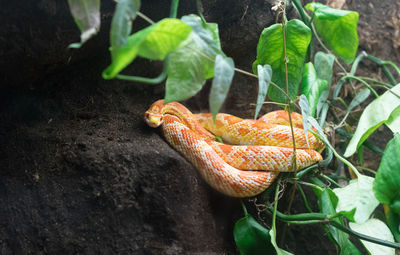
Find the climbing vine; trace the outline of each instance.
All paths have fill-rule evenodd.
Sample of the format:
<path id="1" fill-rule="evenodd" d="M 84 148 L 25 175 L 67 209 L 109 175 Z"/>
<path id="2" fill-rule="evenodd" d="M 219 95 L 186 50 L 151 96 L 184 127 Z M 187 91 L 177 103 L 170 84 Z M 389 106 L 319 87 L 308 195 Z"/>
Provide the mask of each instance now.
<path id="1" fill-rule="evenodd" d="M 337 248 L 338 254 L 362 254 L 359 250 L 348 237 L 358 238 L 370 254 L 395 254 L 395 250 L 400 248 L 400 127 L 400 87 L 395 78 L 400 76 L 400 69 L 392 62 L 382 60 L 363 51 L 358 53 L 357 24 L 360 15 L 354 11 L 334 9 L 315 1 L 303 6 L 300 0 L 292 0 L 292 4 L 298 13 L 299 19 L 287 19 L 286 8 L 289 3 L 285 1 L 277 1 L 273 8 L 279 22 L 263 29 L 257 47 L 257 56 L 252 67 L 252 73 L 236 68 L 233 60 L 222 51 L 219 37 L 218 24 L 207 22 L 200 11 L 200 4 L 197 0 L 198 13 L 177 18 L 178 0 L 172 0 L 170 17 L 154 22 L 140 11 L 140 0 L 119 0 L 116 4 L 110 31 L 110 46 L 111 64 L 102 72 L 103 79 L 120 79 L 157 85 L 165 80 L 165 102 L 180 101 L 191 97 L 199 91 L 208 79 L 213 79 L 210 94 L 210 111 L 215 117 L 226 97 L 235 72 L 258 79 L 259 89 L 254 117 L 256 119 L 266 99 L 285 108 L 288 112 L 298 109 L 303 115 L 303 125 L 306 132 L 311 132 L 326 144 L 325 160 L 298 172 L 281 175 L 274 188 L 270 188 L 256 200 L 242 202 L 244 217 L 236 222 L 233 235 L 240 254 L 292 254 L 278 247 L 276 220 L 293 224 L 321 224 Z M 71 44 L 70 48 L 78 48 L 100 29 L 100 0 L 68 0 L 71 12 L 81 32 L 81 42 Z M 295 192 L 300 192 L 308 212 L 290 215 L 290 204 L 286 214 L 277 210 L 282 182 L 294 183 L 291 202 Z M 163 69 L 158 77 L 153 78 L 122 74 L 125 68 L 138 57 L 165 62 Z M 355 75 L 360 61 L 372 61 L 382 69 L 388 82 Z M 383 151 L 367 139 L 381 125 L 386 125 L 394 135 Z M 246 209 L 246 205 L 256 205 L 256 210 L 268 213 L 272 216 L 272 226 L 268 227 L 256 220 Z M 382 159 L 377 171 L 363 166 L 365 147 Z M 303 189 L 310 186 L 318 200 L 319 212 L 313 212 Z M 132 22 L 139 16 L 151 25 L 132 34 Z M 340 96 L 343 86 L 350 86 L 354 95 L 351 100 L 346 100 Z M 338 136 L 342 141 L 343 148 L 336 148 L 330 143 Z M 359 118 L 354 110 L 367 104 Z M 376 209 L 381 203 L 384 209 L 383 217 Z M 338 67 L 342 72 L 333 75 L 334 66 Z M 324 50 L 315 53 L 316 45 Z M 324 130 L 330 130 L 330 139 L 326 135 Z M 358 123 L 352 128 L 349 121 Z M 339 180 L 344 181 L 347 185 L 339 184 Z M 359 157 L 352 157 L 356 152 Z"/>

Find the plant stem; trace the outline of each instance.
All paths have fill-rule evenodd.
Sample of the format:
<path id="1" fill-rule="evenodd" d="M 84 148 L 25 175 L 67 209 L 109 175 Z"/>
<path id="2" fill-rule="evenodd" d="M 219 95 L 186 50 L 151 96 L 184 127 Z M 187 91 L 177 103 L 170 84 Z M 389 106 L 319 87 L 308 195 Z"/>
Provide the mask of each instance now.
<path id="1" fill-rule="evenodd" d="M 244 206 L 244 201 L 243 203 L 242 199 L 240 199 L 241 205 L 245 216 L 248 216 L 248 213 L 245 204 Z"/>
<path id="2" fill-rule="evenodd" d="M 170 17 L 172 18 L 176 18 L 177 16 L 177 11 L 179 3 L 179 0 L 172 0 L 170 12 Z"/>
<path id="3" fill-rule="evenodd" d="M 309 130 L 309 132 L 313 133 L 316 137 L 324 142 L 326 146 L 330 148 L 336 157 L 337 158 L 345 164 L 356 174 L 357 178 L 361 175 L 360 174 L 358 170 L 348 161 L 344 158 L 338 154 L 331 144 L 326 140 L 326 138 L 320 135 L 316 132 L 312 131 L 314 130 Z"/>
<path id="4" fill-rule="evenodd" d="M 348 234 L 356 237 L 363 240 L 381 245 L 397 249 L 400 249 L 400 243 L 396 243 L 380 239 L 376 238 L 357 232 L 354 231 L 349 228 L 346 227 L 337 222 L 333 221 L 330 221 L 325 224 L 329 224 L 338 229 Z"/>
<path id="5" fill-rule="evenodd" d="M 329 224 L 334 227 L 348 234 L 356 237 L 360 239 L 381 245 L 397 249 L 400 249 L 400 243 L 396 243 L 376 238 L 359 233 L 352 230 L 342 225 L 338 222 L 331 220 L 335 218 L 343 215 L 339 214 L 328 215 L 321 213 L 308 213 L 292 215 L 287 215 L 280 212 L 275 209 L 276 206 L 274 206 L 273 215 L 276 215 L 273 218 L 273 229 L 275 225 L 274 221 L 275 217 L 276 217 L 285 222 L 295 224 L 317 224 L 315 223 Z M 270 212 L 272 207 L 268 207 Z"/>
<path id="6" fill-rule="evenodd" d="M 151 24 L 152 24 L 156 23 L 144 14 L 138 11 L 137 13 L 137 17 L 138 16 L 146 21 Z"/>
<path id="7" fill-rule="evenodd" d="M 351 79 L 356 80 L 362 83 L 369 89 L 370 89 L 377 98 L 379 97 L 379 95 L 367 82 L 360 78 L 352 75 L 345 75 L 347 76 L 343 76 L 341 79 L 345 80 L 347 79 Z"/>
<path id="8" fill-rule="evenodd" d="M 136 82 L 138 82 L 150 84 L 158 84 L 160 83 L 166 78 L 168 69 L 167 64 L 167 59 L 164 65 L 162 73 L 158 76 L 154 78 L 150 78 L 137 76 L 132 76 L 119 74 L 117 75 L 116 76 L 117 79 L 126 80 Z"/>
<path id="9" fill-rule="evenodd" d="M 303 189 L 302 188 L 300 184 L 298 187 L 298 188 L 304 201 L 304 203 L 307 209 L 311 214 L 312 212 L 312 211 L 311 207 L 310 207 L 307 199 Z"/>

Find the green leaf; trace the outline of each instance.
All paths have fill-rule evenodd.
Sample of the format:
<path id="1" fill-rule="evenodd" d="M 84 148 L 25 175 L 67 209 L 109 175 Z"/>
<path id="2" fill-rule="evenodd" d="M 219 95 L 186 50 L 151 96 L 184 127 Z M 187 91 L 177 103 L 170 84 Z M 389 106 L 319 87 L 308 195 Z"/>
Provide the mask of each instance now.
<path id="1" fill-rule="evenodd" d="M 377 219 L 370 219 L 363 224 L 359 224 L 350 222 L 349 225 L 351 229 L 357 232 L 370 236 L 387 241 L 394 242 L 393 236 L 389 229 L 384 222 Z M 395 249 L 386 246 L 380 245 L 370 242 L 364 240 L 360 240 L 364 247 L 368 250 L 370 254 L 377 255 L 395 255 Z"/>
<path id="2" fill-rule="evenodd" d="M 96 35 L 100 28 L 100 0 L 68 0 L 69 7 L 72 15 L 77 25 L 81 32 L 81 43 L 74 43 L 69 45 L 69 48 L 79 48 L 88 40 L 95 35 Z"/>
<path id="3" fill-rule="evenodd" d="M 193 31 L 185 44 L 186 46 L 175 51 L 170 54 L 168 65 L 168 77 L 166 85 L 165 103 L 183 100 L 189 98 L 198 92 L 202 87 L 206 80 L 214 76 L 214 60 L 217 54 L 221 54 L 219 43 L 218 32 L 218 28 L 216 25 L 208 23 L 206 25 L 202 23 L 201 19 L 194 15 L 184 16 L 182 19 L 192 27 Z"/>
<path id="4" fill-rule="evenodd" d="M 234 227 L 233 233 L 235 242 L 239 250 L 241 255 L 264 254 L 274 254 L 274 248 L 271 243 L 271 237 L 268 230 L 257 222 L 252 216 L 248 215 L 242 218 L 237 221 Z"/>
<path id="5" fill-rule="evenodd" d="M 388 128 L 394 133 L 400 133 L 400 107 L 397 107 L 392 113 L 389 117 L 388 121 L 385 123 Z"/>
<path id="6" fill-rule="evenodd" d="M 347 234 L 339 230 L 332 226 L 324 226 L 329 232 L 331 237 L 339 248 L 340 252 L 338 253 L 341 255 L 361 255 L 361 253 L 350 241 Z M 318 197 L 318 202 L 321 212 L 326 214 L 331 215 L 335 214 L 336 212 L 335 208 L 338 203 L 338 199 L 335 194 L 330 188 L 325 188 L 321 191 L 314 189 L 314 191 Z M 343 219 L 338 218 L 331 219 L 343 225 Z"/>
<path id="7" fill-rule="evenodd" d="M 332 54 L 321 52 L 317 52 L 314 58 L 314 63 L 317 74 L 317 77 L 328 82 L 328 85 L 325 90 L 322 91 L 319 98 L 317 105 L 317 111 L 316 116 L 320 116 L 320 113 L 325 103 L 329 96 L 330 89 L 332 80 L 334 57 Z"/>
<path id="8" fill-rule="evenodd" d="M 276 242 L 276 234 L 272 228 L 269 233 L 271 236 L 271 242 L 275 250 L 277 255 L 293 255 L 293 254 L 282 249 L 278 247 L 278 246 Z M 268 253 L 262 253 L 265 254 L 270 254 Z M 255 254 L 259 254 L 261 253 L 257 253 Z"/>
<path id="9" fill-rule="evenodd" d="M 397 242 L 400 242 L 400 215 L 394 212 L 386 205 L 384 205 L 386 219 L 388 226 L 391 231 Z"/>
<path id="10" fill-rule="evenodd" d="M 348 113 L 352 111 L 355 107 L 359 105 L 363 102 L 368 98 L 370 94 L 370 90 L 368 88 L 364 88 L 358 93 L 356 95 L 350 103 L 347 109 L 347 111 Z"/>
<path id="11" fill-rule="evenodd" d="M 190 15 L 182 17 L 182 21 L 191 26 L 194 32 L 193 39 L 206 54 L 210 56 L 214 56 L 219 53 L 219 54 L 224 55 L 221 49 L 218 28 L 218 24 L 214 23 L 203 23 L 200 17 L 196 15 L 192 14 Z"/>
<path id="12" fill-rule="evenodd" d="M 215 122 L 216 116 L 226 98 L 228 92 L 234 75 L 234 63 L 232 59 L 221 55 L 217 55 L 215 63 L 214 76 L 210 93 L 209 97 L 210 109 L 213 117 L 213 121 Z"/>
<path id="13" fill-rule="evenodd" d="M 170 18 L 166 18 L 146 28 L 135 33 L 129 37 L 125 45 L 119 47 L 115 54 L 111 65 L 104 70 L 102 75 L 104 79 L 109 79 L 113 78 L 128 65 L 138 56 L 139 56 L 153 60 L 163 60 L 171 52 L 179 48 L 188 37 L 192 28 L 180 20 Z"/>
<path id="14" fill-rule="evenodd" d="M 260 110 L 265 100 L 270 82 L 271 82 L 272 70 L 270 65 L 265 65 L 263 66 L 259 65 L 257 66 L 258 74 L 259 87 L 258 92 L 257 102 L 254 119 L 257 119 Z"/>
<path id="15" fill-rule="evenodd" d="M 387 91 L 382 95 L 378 98 L 373 101 L 366 107 L 361 116 L 356 130 L 345 151 L 344 156 L 347 157 L 351 156 L 368 137 L 371 134 L 375 131 L 378 127 L 387 122 L 390 116 L 396 108 L 400 106 L 400 98 L 394 94 L 400 95 L 400 84 L 398 84 L 389 91 Z"/>
<path id="16" fill-rule="evenodd" d="M 323 80 L 326 80 L 328 84 L 328 88 L 329 87 L 331 86 L 333 71 L 334 58 L 335 58 L 333 54 L 325 53 L 321 51 L 317 52 L 314 58 L 314 62 L 315 68 L 317 75 L 317 77 Z"/>
<path id="17" fill-rule="evenodd" d="M 300 97 L 299 101 L 299 105 L 301 109 L 301 113 L 302 117 L 303 127 L 307 144 L 308 148 L 309 147 L 308 132 L 308 124 L 307 120 L 308 120 L 310 115 L 309 110 L 309 104 L 307 99 L 305 95 L 302 94 Z"/>
<path id="18" fill-rule="evenodd" d="M 317 74 L 315 69 L 312 63 L 310 62 L 305 65 L 305 67 L 303 73 L 302 81 L 301 86 L 301 94 L 305 95 L 308 101 L 310 108 L 310 112 L 311 116 L 315 117 L 315 112 L 317 105 L 319 99 L 322 91 L 326 90 L 328 86 L 328 84 L 326 80 L 322 80 L 318 78 L 317 79 Z"/>
<path id="19" fill-rule="evenodd" d="M 182 17 L 182 21 L 191 26 L 193 31 L 192 36 L 193 39 L 202 52 L 210 58 L 215 60 L 216 55 L 219 54 L 225 56 L 221 49 L 219 35 L 218 24 L 214 23 L 204 23 L 199 16 L 191 14 L 192 15 L 184 16 Z M 207 70 L 210 71 L 206 75 L 206 79 L 212 78 L 214 75 L 214 69 L 213 67 Z"/>
<path id="20" fill-rule="evenodd" d="M 111 24 L 110 34 L 110 38 L 111 50 L 112 59 L 114 59 L 117 52 L 119 48 L 127 43 L 128 37 L 130 35 L 132 27 L 132 21 L 136 18 L 136 14 L 140 7 L 140 0 L 118 0 Z"/>
<path id="21" fill-rule="evenodd" d="M 298 88 L 301 77 L 301 73 L 305 57 L 311 38 L 311 31 L 301 20 L 293 19 L 286 23 L 285 27 L 288 74 L 289 96 L 293 101 L 297 96 Z M 285 57 L 284 54 L 283 41 L 282 24 L 276 24 L 264 29 L 260 37 L 257 48 L 257 58 L 253 64 L 253 72 L 257 74 L 257 65 L 262 65 L 269 64 L 272 69 L 272 81 L 278 85 L 283 91 L 286 91 Z M 286 96 L 278 89 L 273 86 L 269 86 L 268 95 L 270 99 L 276 102 L 285 103 L 286 101 Z"/>
<path id="22" fill-rule="evenodd" d="M 358 223 L 363 223 L 368 220 L 370 216 L 375 209 L 379 205 L 379 201 L 375 197 L 372 187 L 373 182 L 374 178 L 364 175 L 360 175 L 358 179 L 352 180 L 346 187 L 333 189 L 333 191 L 339 199 L 336 209 L 337 212 L 347 212 L 356 209 L 355 213 L 353 217 L 349 219 Z"/>
<path id="23" fill-rule="evenodd" d="M 381 162 L 378 169 L 373 186 L 373 190 L 377 199 L 383 204 L 389 205 L 395 203 L 396 201 L 400 201 L 400 140 L 400 133 L 395 133 L 394 138 L 389 141 L 384 151 Z"/>
<path id="24" fill-rule="evenodd" d="M 354 59 L 357 53 L 358 45 L 357 24 L 359 16 L 358 12 L 330 8 L 330 7 L 317 2 L 313 2 L 306 5 L 305 8 L 314 12 L 314 24 L 317 32 L 339 58 L 341 58 L 346 64 L 350 64 Z"/>

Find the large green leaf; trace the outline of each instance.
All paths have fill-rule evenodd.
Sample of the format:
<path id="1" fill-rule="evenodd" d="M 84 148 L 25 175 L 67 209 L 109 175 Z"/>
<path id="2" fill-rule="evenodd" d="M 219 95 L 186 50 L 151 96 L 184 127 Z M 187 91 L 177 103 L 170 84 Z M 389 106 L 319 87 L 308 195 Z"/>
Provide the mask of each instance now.
<path id="1" fill-rule="evenodd" d="M 359 224 L 350 222 L 349 225 L 351 229 L 357 232 L 373 237 L 391 242 L 395 241 L 394 240 L 393 236 L 389 229 L 384 222 L 377 219 L 370 219 L 363 224 Z M 371 254 L 376 255 L 395 255 L 395 249 L 386 246 L 380 245 L 370 242 L 364 240 L 360 240 L 365 247 Z"/>
<path id="2" fill-rule="evenodd" d="M 194 15 L 185 16 L 181 19 L 191 26 L 193 30 L 184 47 L 181 48 L 171 53 L 169 57 L 168 68 L 168 76 L 166 86 L 165 103 L 183 100 L 189 98 L 198 92 L 202 87 L 206 80 L 214 76 L 214 61 L 217 54 L 225 55 L 220 50 L 218 34 L 218 27 L 214 24 L 211 23 L 203 24 L 200 18 Z"/>
<path id="3" fill-rule="evenodd" d="M 377 199 L 384 204 L 391 205 L 400 200 L 400 133 L 396 133 L 393 139 L 389 141 L 384 151 L 380 165 L 377 173 L 375 179 L 373 186 L 373 190 Z"/>
<path id="4" fill-rule="evenodd" d="M 296 98 L 298 92 L 298 88 L 301 77 L 301 73 L 305 57 L 311 38 L 311 31 L 301 20 L 293 19 L 286 23 L 285 28 L 288 75 L 289 96 L 292 100 Z M 282 24 L 276 24 L 264 29 L 260 37 L 257 48 L 257 58 L 253 64 L 253 72 L 257 74 L 257 66 L 268 64 L 272 67 L 272 81 L 278 85 L 283 91 L 286 91 L 285 57 L 284 53 Z M 285 103 L 286 101 L 286 97 L 282 92 L 274 86 L 269 86 L 268 95 L 270 99 L 276 102 Z"/>
<path id="5" fill-rule="evenodd" d="M 371 134 L 381 125 L 387 122 L 390 116 L 396 108 L 400 106 L 400 98 L 396 95 L 400 95 L 400 84 L 398 84 L 389 91 L 387 91 L 382 95 L 378 98 L 373 101 L 366 107 L 361 116 L 356 130 L 345 151 L 344 156 L 347 157 L 351 156 L 368 137 Z"/>
<path id="6" fill-rule="evenodd" d="M 100 0 L 68 0 L 69 7 L 72 15 L 75 21 L 81 32 L 81 43 L 74 43 L 69 45 L 69 48 L 80 48 L 87 40 L 96 35 L 100 27 Z"/>
<path id="7" fill-rule="evenodd" d="M 317 74 L 313 64 L 310 62 L 305 65 L 301 84 L 301 94 L 305 95 L 308 101 L 310 109 L 309 109 L 311 116 L 315 117 L 315 112 L 317 105 L 319 99 L 322 92 L 323 91 L 328 87 L 328 83 L 326 80 L 318 79 Z"/>
<path id="8" fill-rule="evenodd" d="M 268 230 L 257 222 L 252 216 L 248 215 L 238 220 L 235 225 L 233 233 L 234 235 L 234 239 L 239 250 L 242 255 L 272 254 L 274 254 L 274 248 L 271 243 L 271 237 Z"/>
<path id="9" fill-rule="evenodd" d="M 140 7 L 140 0 L 118 0 L 111 24 L 110 34 L 111 54 L 113 60 L 119 48 L 127 43 L 128 37 L 130 35 L 132 27 L 132 21 L 136 18 L 136 14 Z"/>
<path id="10" fill-rule="evenodd" d="M 217 55 L 215 63 L 214 76 L 210 93 L 209 98 L 210 110 L 212 114 L 214 123 L 217 114 L 226 98 L 228 92 L 233 78 L 234 72 L 234 63 L 232 59 L 221 55 Z"/>
<path id="11" fill-rule="evenodd" d="M 350 211 L 356 209 L 354 216 L 349 220 L 353 220 L 357 223 L 363 223 L 368 220 L 370 216 L 375 209 L 379 205 L 379 201 L 375 198 L 374 193 L 372 189 L 374 178 L 363 175 L 361 175 L 356 179 L 351 181 L 346 187 L 342 188 L 337 188 L 333 190 L 339 200 L 336 209 L 337 212 L 346 211 Z"/>
<path id="12" fill-rule="evenodd" d="M 153 60 L 162 60 L 171 52 L 179 48 L 183 42 L 187 39 L 191 31 L 191 27 L 178 19 L 166 18 L 130 36 L 127 41 L 126 44 L 118 48 L 114 55 L 111 65 L 103 71 L 103 78 L 108 79 L 113 78 L 128 65 L 138 56 L 139 56 Z"/>
<path id="13" fill-rule="evenodd" d="M 265 100 L 270 82 L 271 82 L 271 78 L 272 74 L 271 66 L 267 65 L 263 66 L 259 65 L 257 66 L 258 74 L 259 87 L 258 92 L 257 101 L 254 119 L 257 119 L 260 110 Z"/>
<path id="14" fill-rule="evenodd" d="M 306 5 L 305 8 L 314 12 L 314 19 L 313 19 L 317 32 L 333 51 L 336 55 L 342 59 L 345 63 L 350 64 L 354 59 L 357 53 L 358 45 L 357 24 L 359 16 L 358 12 L 351 11 L 334 9 L 317 2 L 313 2 Z"/>

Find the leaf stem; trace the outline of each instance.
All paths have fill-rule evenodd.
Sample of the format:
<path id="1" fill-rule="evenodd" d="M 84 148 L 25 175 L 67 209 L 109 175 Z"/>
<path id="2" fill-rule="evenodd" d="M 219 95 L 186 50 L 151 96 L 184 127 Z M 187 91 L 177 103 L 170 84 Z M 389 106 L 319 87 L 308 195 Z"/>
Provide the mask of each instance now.
<path id="1" fill-rule="evenodd" d="M 162 73 L 158 76 L 154 78 L 150 78 L 137 76 L 133 76 L 118 74 L 116 76 L 117 79 L 130 81 L 137 82 L 145 83 L 150 84 L 158 84 L 162 82 L 166 77 L 167 75 L 168 66 L 168 62 L 166 59 L 166 61 L 163 68 Z"/>
<path id="2" fill-rule="evenodd" d="M 138 16 L 146 21 L 150 24 L 154 24 L 155 22 L 144 14 L 138 11 L 137 13 L 137 17 Z"/>
<path id="3" fill-rule="evenodd" d="M 345 80 L 350 79 L 356 80 L 360 82 L 365 85 L 368 89 L 370 89 L 377 98 L 379 97 L 379 95 L 372 87 L 372 86 L 367 83 L 367 82 L 360 78 L 356 76 L 350 75 L 346 75 L 341 78 L 341 79 Z"/>
<path id="4" fill-rule="evenodd" d="M 320 135 L 316 132 L 312 131 L 314 130 L 308 130 L 312 133 L 319 139 L 323 141 L 327 147 L 329 147 L 332 151 L 333 153 L 336 157 L 337 158 L 345 164 L 356 174 L 357 178 L 361 175 L 360 174 L 358 170 L 348 161 L 344 158 L 338 154 L 331 144 L 326 139 L 326 138 Z"/>

